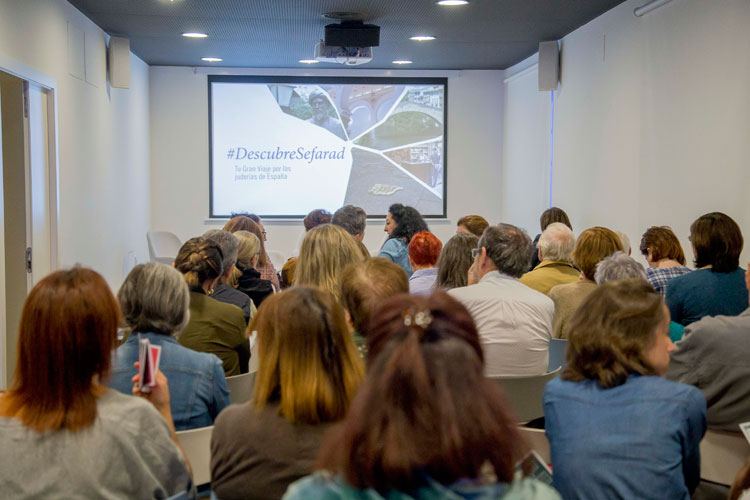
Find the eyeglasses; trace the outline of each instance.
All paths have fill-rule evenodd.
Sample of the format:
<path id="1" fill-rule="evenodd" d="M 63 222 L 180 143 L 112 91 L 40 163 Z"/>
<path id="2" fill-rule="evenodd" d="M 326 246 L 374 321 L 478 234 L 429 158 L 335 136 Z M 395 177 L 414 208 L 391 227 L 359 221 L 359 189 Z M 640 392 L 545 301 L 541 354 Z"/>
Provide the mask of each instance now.
<path id="1" fill-rule="evenodd" d="M 474 260 L 481 252 L 482 248 L 474 248 L 473 250 L 472 248 L 471 255 Z"/>
<path id="2" fill-rule="evenodd" d="M 263 231 L 262 232 L 263 237 L 264 236 L 268 235 L 267 234 L 265 230 Z"/>

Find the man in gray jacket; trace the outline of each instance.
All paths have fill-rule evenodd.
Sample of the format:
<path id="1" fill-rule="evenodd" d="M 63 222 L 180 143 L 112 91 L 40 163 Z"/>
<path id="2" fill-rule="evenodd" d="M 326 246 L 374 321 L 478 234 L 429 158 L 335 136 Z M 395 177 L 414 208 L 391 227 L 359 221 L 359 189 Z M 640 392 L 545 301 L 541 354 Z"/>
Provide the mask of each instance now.
<path id="1" fill-rule="evenodd" d="M 707 423 L 710 428 L 738 431 L 738 424 L 750 421 L 750 307 L 738 316 L 708 316 L 687 326 L 682 340 L 676 344 L 677 348 L 671 355 L 671 360 L 667 375 L 669 379 L 693 385 L 700 389 L 707 399 Z M 746 284 L 750 291 L 750 269 L 745 274 Z"/>

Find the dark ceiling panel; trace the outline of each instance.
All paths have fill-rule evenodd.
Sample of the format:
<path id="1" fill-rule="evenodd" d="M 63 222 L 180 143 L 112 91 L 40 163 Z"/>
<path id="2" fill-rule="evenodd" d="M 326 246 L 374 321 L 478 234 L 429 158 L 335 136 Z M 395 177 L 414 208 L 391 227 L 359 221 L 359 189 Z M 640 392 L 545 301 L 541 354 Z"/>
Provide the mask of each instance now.
<path id="1" fill-rule="evenodd" d="M 381 46 L 374 49 L 374 60 L 364 68 L 393 68 L 392 60 L 409 58 L 415 62 L 409 69 L 504 69 L 536 52 L 539 41 L 559 39 L 624 0 L 473 0 L 469 5 L 451 8 L 437 6 L 433 0 L 83 0 L 68 0 L 109 34 L 130 38 L 132 51 L 150 65 L 207 66 L 200 57 L 214 56 L 223 58 L 222 66 L 280 67 L 299 68 L 298 59 L 312 57 L 315 43 L 323 37 L 324 26 L 331 22 L 320 15 L 325 12 L 346 11 L 362 13 L 367 21 L 381 26 Z M 201 31 L 210 34 L 208 39 L 197 40 L 180 37 L 185 31 Z M 438 38 L 433 42 L 413 42 L 407 39 L 414 34 L 432 34 Z M 334 64 L 320 64 L 315 67 L 341 67 Z"/>

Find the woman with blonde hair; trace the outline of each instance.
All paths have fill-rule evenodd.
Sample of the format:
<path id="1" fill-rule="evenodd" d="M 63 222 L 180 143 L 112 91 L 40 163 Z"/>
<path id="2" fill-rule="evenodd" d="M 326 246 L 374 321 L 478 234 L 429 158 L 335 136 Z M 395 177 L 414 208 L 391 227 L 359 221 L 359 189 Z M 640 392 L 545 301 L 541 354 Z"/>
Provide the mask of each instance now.
<path id="1" fill-rule="evenodd" d="M 333 294 L 337 300 L 341 300 L 340 284 L 343 271 L 348 265 L 362 262 L 366 259 L 353 236 L 340 227 L 329 224 L 324 224 L 310 230 L 305 236 L 302 243 L 294 276 L 294 285 L 316 286 Z"/>
<path id="2" fill-rule="evenodd" d="M 240 405 L 233 405 L 222 412 L 216 420 L 211 446 L 212 489 L 220 500 L 245 499 L 280 499 L 290 483 L 311 472 L 323 435 L 333 423 L 344 418 L 364 373 L 363 364 L 350 337 L 344 311 L 332 295 L 316 288 L 297 286 L 268 298 L 259 309 L 250 326 L 258 335 L 259 368 L 256 376 L 253 401 Z"/>
<path id="3" fill-rule="evenodd" d="M 259 307 L 263 300 L 270 295 L 274 293 L 274 288 L 270 281 L 262 278 L 260 272 L 255 268 L 258 264 L 262 248 L 260 239 L 253 233 L 246 231 L 237 231 L 234 234 L 238 241 L 238 253 L 237 260 L 234 271 L 230 277 L 230 284 L 248 296 L 252 301 L 255 307 Z"/>

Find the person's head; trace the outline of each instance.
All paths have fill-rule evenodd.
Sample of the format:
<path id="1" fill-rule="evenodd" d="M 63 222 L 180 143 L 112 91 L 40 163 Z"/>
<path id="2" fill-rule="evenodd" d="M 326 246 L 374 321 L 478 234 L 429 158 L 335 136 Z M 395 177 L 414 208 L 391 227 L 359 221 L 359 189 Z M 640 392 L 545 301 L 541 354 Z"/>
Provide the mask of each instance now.
<path id="1" fill-rule="evenodd" d="M 572 262 L 572 254 L 575 244 L 575 237 L 571 229 L 563 223 L 555 222 L 548 225 L 541 234 L 537 246 L 540 253 L 540 260 L 547 260 L 568 262 Z"/>
<path id="2" fill-rule="evenodd" d="M 408 251 L 409 261 L 413 269 L 435 268 L 442 248 L 442 242 L 434 235 L 427 231 L 422 231 L 414 235 L 408 245 Z"/>
<path id="3" fill-rule="evenodd" d="M 476 256 L 474 260 L 474 269 L 475 281 L 479 281 L 487 273 L 495 270 L 512 277 L 518 278 L 525 273 L 528 269 L 532 247 L 531 241 L 527 233 L 522 229 L 512 225 L 502 223 L 487 228 L 479 240 L 476 250 Z"/>
<path id="4" fill-rule="evenodd" d="M 481 216 L 477 215 L 468 215 L 460 218 L 457 222 L 457 233 L 471 233 L 480 238 L 484 231 L 489 225 L 488 221 Z"/>
<path id="5" fill-rule="evenodd" d="M 442 249 L 437 263 L 438 273 L 435 287 L 441 289 L 451 289 L 466 286 L 468 283 L 467 278 L 469 269 L 473 263 L 472 250 L 476 248 L 480 238 L 470 233 L 457 233 L 446 242 Z"/>
<path id="6" fill-rule="evenodd" d="M 258 224 L 252 220 L 250 216 L 243 215 L 239 215 L 231 218 L 225 225 L 223 229 L 232 233 L 236 233 L 238 231 L 247 231 L 256 235 L 260 241 L 261 250 L 259 253 L 259 266 L 265 266 L 269 260 L 266 254 L 264 243 L 264 232 Z"/>
<path id="7" fill-rule="evenodd" d="M 305 236 L 302 242 L 294 275 L 294 285 L 301 285 L 316 286 L 331 293 L 338 299 L 340 298 L 340 282 L 341 274 L 348 265 L 362 262 L 364 257 L 354 237 L 340 227 L 329 224 L 324 224 L 309 231 Z"/>
<path id="8" fill-rule="evenodd" d="M 213 229 L 204 233 L 203 237 L 217 244 L 220 248 L 224 257 L 222 263 L 223 272 L 222 279 L 224 280 L 228 279 L 237 260 L 238 246 L 237 238 L 229 231 Z"/>
<path id="9" fill-rule="evenodd" d="M 595 277 L 595 282 L 600 285 L 609 281 L 637 278 L 647 281 L 647 276 L 643 266 L 632 258 L 621 251 L 616 252 L 600 261 L 596 266 Z"/>
<path id="10" fill-rule="evenodd" d="M 740 228 L 732 218 L 720 212 L 713 212 L 700 217 L 690 226 L 690 239 L 692 243 L 695 256 L 694 263 L 697 268 L 710 266 L 714 272 L 732 272 L 739 266 L 739 257 L 742 251 L 744 242 Z"/>
<path id="11" fill-rule="evenodd" d="M 16 416 L 24 426 L 40 432 L 64 429 L 75 431 L 94 425 L 97 415 L 97 397 L 101 392 L 101 386 L 109 374 L 112 352 L 116 345 L 120 309 L 105 280 L 93 270 L 81 267 L 53 272 L 35 285 L 25 300 L 20 319 L 15 369 L 10 389 L 2 400 L 3 414 Z"/>
<path id="12" fill-rule="evenodd" d="M 387 259 L 376 257 L 369 259 L 358 265 L 350 265 L 345 269 L 341 279 L 341 293 L 342 303 L 348 311 L 355 331 L 362 333 L 376 307 L 386 299 L 398 294 L 409 292 L 409 278 L 403 268 Z"/>
<path id="13" fill-rule="evenodd" d="M 262 235 L 262 239 L 264 242 L 267 241 L 267 235 L 263 224 L 262 221 L 259 216 L 253 213 L 249 214 L 247 214 L 247 218 L 248 216 L 252 221 L 256 223 L 261 231 Z"/>
<path id="14" fill-rule="evenodd" d="M 286 262 L 282 268 L 280 273 L 281 277 L 280 284 L 282 290 L 291 287 L 293 283 L 294 273 L 296 268 L 297 262 L 297 257 L 290 257 Z"/>
<path id="15" fill-rule="evenodd" d="M 673 260 L 681 265 L 685 265 L 686 259 L 682 248 L 678 238 L 670 228 L 666 226 L 654 226 L 647 229 L 643 235 L 640 244 L 640 250 L 650 265 L 665 259 Z"/>
<path id="16" fill-rule="evenodd" d="M 623 248 L 623 252 L 628 255 L 630 255 L 632 251 L 629 237 L 623 232 L 621 231 L 615 231 L 615 232 L 620 240 Z"/>
<path id="17" fill-rule="evenodd" d="M 352 235 L 361 240 L 363 239 L 366 227 L 366 213 L 362 208 L 352 205 L 345 205 L 337 210 L 332 216 L 331 223 L 334 225 L 340 226 Z"/>
<path id="18" fill-rule="evenodd" d="M 597 226 L 584 230 L 577 239 L 573 253 L 573 264 L 579 269 L 586 279 L 593 281 L 595 277 L 596 265 L 602 260 L 617 251 L 623 251 L 622 243 L 619 237 L 612 230 L 602 227 Z"/>
<path id="19" fill-rule="evenodd" d="M 245 270 L 251 269 L 255 269 L 259 261 L 261 246 L 261 240 L 254 234 L 247 231 L 238 231 L 233 234 L 237 238 L 238 249 L 236 265 L 230 276 L 228 282 L 232 287 L 237 287 L 239 278 Z"/>
<path id="20" fill-rule="evenodd" d="M 541 231 L 544 231 L 548 225 L 552 223 L 557 222 L 564 224 L 572 230 L 572 226 L 568 217 L 565 211 L 557 207 L 551 207 L 543 212 L 540 217 L 540 223 Z"/>
<path id="21" fill-rule="evenodd" d="M 180 272 L 168 265 L 152 262 L 137 265 L 131 270 L 119 290 L 117 296 L 125 322 L 134 332 L 151 332 L 169 335 L 177 333 L 185 327 L 189 319 L 189 311 L 190 297 L 187 285 Z"/>
<path id="22" fill-rule="evenodd" d="M 308 232 L 312 229 L 320 225 L 327 224 L 331 223 L 332 217 L 331 213 L 324 209 L 315 209 L 307 214 L 307 216 L 303 220 L 303 224 L 305 228 L 306 232 Z"/>
<path id="23" fill-rule="evenodd" d="M 223 255 L 218 244 L 202 237 L 194 237 L 185 242 L 180 249 L 174 263 L 174 267 L 183 274 L 186 283 L 192 287 L 201 287 L 205 289 L 211 289 L 223 273 L 222 261 Z"/>
<path id="24" fill-rule="evenodd" d="M 291 423 L 315 424 L 339 420 L 346 414 L 351 400 L 363 376 L 364 370 L 363 364 L 349 333 L 344 311 L 331 294 L 311 287 L 295 286 L 283 292 L 269 296 L 262 302 L 248 329 L 257 333 L 259 364 L 254 390 L 253 405 L 260 412 L 268 403 L 279 402 L 279 413 Z"/>
<path id="25" fill-rule="evenodd" d="M 339 474 L 355 488 L 371 488 L 381 491 L 415 491 L 428 477 L 440 483 L 449 485 L 460 479 L 479 478 L 484 466 L 491 465 L 498 482 L 512 482 L 516 463 L 526 454 L 515 423 L 508 411 L 500 387 L 484 376 L 483 353 L 475 325 L 468 311 L 458 302 L 441 291 L 429 297 L 398 295 L 387 300 L 375 311 L 367 333 L 370 346 L 367 376 L 355 398 L 346 420 L 322 445 L 318 467 Z"/>
<path id="26" fill-rule="evenodd" d="M 627 378 L 633 374 L 665 376 L 669 361 L 669 353 L 675 349 L 668 335 L 670 319 L 669 313 L 659 293 L 643 279 L 628 279 L 609 282 L 597 287 L 585 300 L 572 317 L 566 354 L 566 368 L 562 375 L 563 379 L 573 381 L 594 380 L 603 388 L 610 388 L 624 384 Z"/>
<path id="27" fill-rule="evenodd" d="M 399 204 L 394 204 L 390 206 L 386 219 L 385 230 L 389 235 L 389 238 L 400 238 L 406 245 L 410 242 L 412 237 L 417 233 L 421 231 L 429 231 L 429 228 L 419 212 L 412 207 Z"/>
<path id="28" fill-rule="evenodd" d="M 314 118 L 319 121 L 328 116 L 330 105 L 329 101 L 324 92 L 316 89 L 309 94 L 308 101 L 311 107 Z"/>

